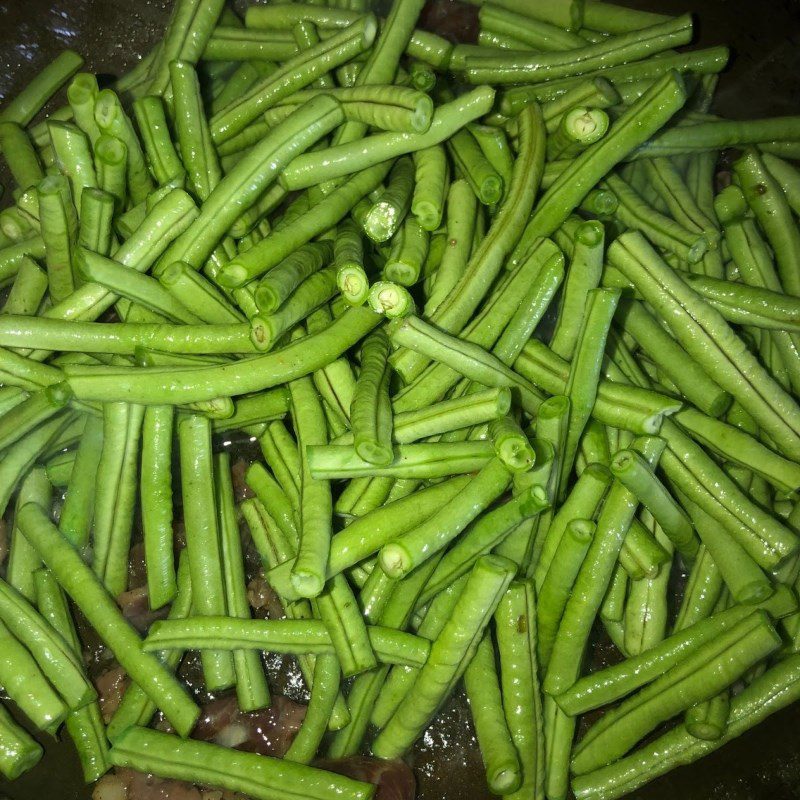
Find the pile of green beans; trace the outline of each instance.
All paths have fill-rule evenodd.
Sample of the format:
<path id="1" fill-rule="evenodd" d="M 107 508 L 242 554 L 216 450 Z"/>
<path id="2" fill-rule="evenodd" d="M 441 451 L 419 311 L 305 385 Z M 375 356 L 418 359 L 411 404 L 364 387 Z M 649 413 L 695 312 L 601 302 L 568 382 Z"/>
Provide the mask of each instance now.
<path id="1" fill-rule="evenodd" d="M 219 0 L 176 0 L 161 43 L 132 72 L 106 88 L 67 50 L 0 109 L 0 150 L 16 186 L 0 216 L 0 507 L 11 535 L 0 587 L 0 685 L 19 713 L 0 706 L 0 775 L 13 780 L 44 757 L 38 738 L 65 728 L 89 783 L 116 766 L 266 799 L 370 800 L 376 787 L 311 766 L 326 757 L 403 758 L 463 682 L 490 792 L 516 800 L 611 800 L 712 751 L 800 696 L 800 168 L 800 116 L 731 122 L 710 111 L 728 49 L 688 50 L 694 22 L 591 0 L 478 0 L 478 42 L 454 44 L 422 27 L 422 0 L 394 0 L 386 10 L 362 0 L 252 5 L 240 19 Z M 273 691 L 260 652 L 297 658 L 309 698 L 306 715 L 283 760 L 190 739 L 201 712 L 177 669 L 186 651 L 198 651 L 204 689 L 234 696 L 241 713 L 266 709 Z M 107 725 L 85 665 L 76 611 L 126 672 L 131 684 Z M 257 561 L 286 618 L 254 619 L 246 586 Z M 142 590 L 161 618 L 140 635 L 124 618 L 116 601 L 128 589 Z M 243 500 L 227 448 L 249 440 Z M 616 652 L 611 666 L 594 670 L 591 650 L 597 629 Z M 140 585 L 129 585 L 129 562 L 141 539 L 147 568 Z M 717 192 L 718 156 L 729 147 L 734 183 Z M 62 86 L 68 103 L 32 124 Z M 679 609 L 669 591 L 687 575 Z"/>

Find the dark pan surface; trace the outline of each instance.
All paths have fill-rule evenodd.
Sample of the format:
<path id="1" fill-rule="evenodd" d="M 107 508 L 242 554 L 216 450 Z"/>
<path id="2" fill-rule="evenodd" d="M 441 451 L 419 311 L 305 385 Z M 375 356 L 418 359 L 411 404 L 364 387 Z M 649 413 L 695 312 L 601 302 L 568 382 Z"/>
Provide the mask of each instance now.
<path id="1" fill-rule="evenodd" d="M 87 60 L 87 69 L 112 77 L 131 67 L 160 37 L 171 3 L 158 0 L 8 0 L 0 3 L 0 98 L 11 96 L 61 49 L 68 47 L 78 50 Z M 689 7 L 700 16 L 700 45 L 730 44 L 736 52 L 735 64 L 723 77 L 715 110 L 734 118 L 800 113 L 800 3 L 789 0 L 665 0 L 627 1 L 631 5 L 669 13 L 681 13 Z M 748 734 L 695 765 L 678 769 L 633 795 L 642 800 L 789 800 L 800 797 L 800 705 L 780 712 Z M 418 800 L 488 800 L 492 797 L 486 789 L 465 700 L 460 696 L 453 700 L 429 729 L 413 756 L 419 784 Z M 70 742 L 49 742 L 45 759 L 37 768 L 12 784 L 0 779 L 0 800 L 85 800 L 92 792 L 83 785 L 76 756 Z M 472 12 L 447 0 L 437 0 L 426 13 L 426 24 L 452 36 L 466 36 Z"/>

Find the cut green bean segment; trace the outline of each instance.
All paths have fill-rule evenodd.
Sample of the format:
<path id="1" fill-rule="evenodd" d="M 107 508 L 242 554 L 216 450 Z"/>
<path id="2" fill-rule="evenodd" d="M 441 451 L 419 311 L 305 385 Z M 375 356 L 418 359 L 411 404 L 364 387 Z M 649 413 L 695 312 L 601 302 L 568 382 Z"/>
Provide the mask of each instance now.
<path id="1" fill-rule="evenodd" d="M 183 501 L 187 549 L 192 583 L 195 588 L 193 613 L 207 616 L 226 613 L 227 607 L 221 557 L 219 527 L 213 485 L 213 468 L 211 448 L 211 426 L 208 420 L 198 415 L 189 415 L 178 421 L 178 435 L 181 466 L 181 489 Z M 206 684 L 220 689 L 232 686 L 235 681 L 233 662 L 229 653 L 215 650 L 203 654 L 202 664 Z"/>
<path id="2" fill-rule="evenodd" d="M 112 763 L 118 767 L 128 767 L 176 780 L 200 781 L 204 784 L 242 793 L 261 800 L 270 800 L 278 796 L 295 799 L 330 800 L 342 796 L 351 797 L 355 800 L 369 800 L 374 795 L 375 787 L 343 776 L 290 761 L 232 750 L 219 745 L 191 740 L 183 740 L 165 733 L 138 727 L 132 727 L 116 739 L 110 754 Z"/>
<path id="3" fill-rule="evenodd" d="M 43 749 L 27 732 L 24 728 L 16 723 L 3 705 L 0 709 L 0 773 L 9 780 L 14 780 L 35 766 L 40 760 L 43 754 Z"/>
<path id="4" fill-rule="evenodd" d="M 469 484 L 468 491 L 443 506 L 421 525 L 402 535 L 381 549 L 379 560 L 381 568 L 391 577 L 398 578 L 403 577 L 440 551 L 451 541 L 483 510 L 498 497 L 508 487 L 511 477 L 509 471 L 500 459 L 492 459 Z"/>
<path id="5" fill-rule="evenodd" d="M 460 678 L 473 655 L 483 633 L 508 586 L 514 571 L 513 564 L 507 560 L 496 556 L 485 556 L 477 561 L 449 619 L 431 646 L 431 652 L 423 668 L 419 672 L 411 689 L 372 745 L 372 752 L 380 758 L 398 757 L 408 749 L 427 724 L 432 715 Z"/>
<path id="6" fill-rule="evenodd" d="M 578 746 L 571 761 L 575 774 L 583 774 L 609 763 L 626 752 L 645 733 L 650 731 L 664 718 L 698 701 L 709 699 L 739 677 L 744 671 L 776 649 L 780 640 L 764 612 L 756 612 L 713 641 L 700 647 L 682 663 L 670 670 L 636 695 L 630 698 L 596 724 Z"/>

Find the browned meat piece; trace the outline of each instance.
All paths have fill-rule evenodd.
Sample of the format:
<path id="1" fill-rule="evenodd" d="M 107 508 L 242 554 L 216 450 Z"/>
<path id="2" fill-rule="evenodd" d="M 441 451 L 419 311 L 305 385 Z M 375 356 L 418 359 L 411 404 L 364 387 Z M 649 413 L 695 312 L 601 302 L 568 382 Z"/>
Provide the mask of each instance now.
<path id="1" fill-rule="evenodd" d="M 341 759 L 325 759 L 314 762 L 316 766 L 359 780 L 375 784 L 379 787 L 373 800 L 414 800 L 416 789 L 415 779 L 411 768 L 402 760 L 382 760 L 365 756 L 354 756 Z"/>
<path id="2" fill-rule="evenodd" d="M 306 707 L 280 695 L 274 695 L 269 708 L 244 714 L 238 710 L 235 694 L 216 699 L 204 706 L 202 715 L 193 733 L 194 738 L 214 742 L 221 745 L 264 755 L 282 757 L 287 751 L 305 716 Z"/>
<path id="3" fill-rule="evenodd" d="M 93 792 L 93 800 L 205 800 L 204 793 L 199 789 L 191 784 L 181 781 L 164 779 L 127 769 L 118 769 L 115 773 L 104 776 L 96 785 Z"/>
<path id="4" fill-rule="evenodd" d="M 231 472 L 234 494 L 237 503 L 245 499 L 251 498 L 255 496 L 254 492 L 247 484 L 244 477 L 249 464 L 246 460 L 239 458 L 232 464 Z"/>
<path id="5" fill-rule="evenodd" d="M 248 600 L 256 618 L 282 619 L 285 615 L 279 598 L 262 574 L 261 574 L 249 582 L 247 589 Z"/>
<path id="6" fill-rule="evenodd" d="M 140 633 L 144 633 L 155 620 L 166 618 L 169 610 L 167 606 L 154 611 L 150 610 L 148 590 L 146 586 L 142 586 L 123 593 L 116 598 L 123 614 Z"/>
<path id="7" fill-rule="evenodd" d="M 128 587 L 132 589 L 144 586 L 146 583 L 146 569 L 144 543 L 141 541 L 132 545 L 129 552 L 128 577 Z"/>
<path id="8" fill-rule="evenodd" d="M 121 666 L 117 665 L 105 671 L 94 681 L 99 695 L 100 707 L 104 721 L 108 722 L 118 707 L 129 681 L 126 673 Z"/>

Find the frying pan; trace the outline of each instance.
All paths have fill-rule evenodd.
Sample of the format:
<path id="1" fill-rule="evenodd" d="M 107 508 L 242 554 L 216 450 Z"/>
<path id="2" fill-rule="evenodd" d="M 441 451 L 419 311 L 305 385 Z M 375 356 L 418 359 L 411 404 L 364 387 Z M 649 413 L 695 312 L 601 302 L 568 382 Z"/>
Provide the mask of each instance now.
<path id="1" fill-rule="evenodd" d="M 63 47 L 76 49 L 87 59 L 86 69 L 112 77 L 130 68 L 160 37 L 172 3 L 167 0 L 8 0 L 0 3 L 0 97 L 12 96 Z M 716 106 L 718 113 L 737 118 L 800 113 L 800 1 L 786 0 L 626 0 L 629 5 L 675 15 L 690 8 L 699 15 L 699 41 L 702 46 L 728 43 L 736 53 L 734 65 L 723 75 Z M 786 800 L 800 798 L 800 704 L 780 712 L 744 736 L 692 766 L 677 769 L 633 795 L 642 800 Z M 459 695 L 440 714 L 412 755 L 418 782 L 418 800 L 489 800 L 466 701 Z M 73 747 L 67 738 L 61 742 L 49 741 L 45 758 L 36 768 L 12 784 L 0 780 L 0 794 L 11 800 L 86 800 L 92 791 L 84 785 Z M 474 30 L 474 10 L 448 0 L 434 0 L 423 15 L 426 27 L 466 41 Z"/>

